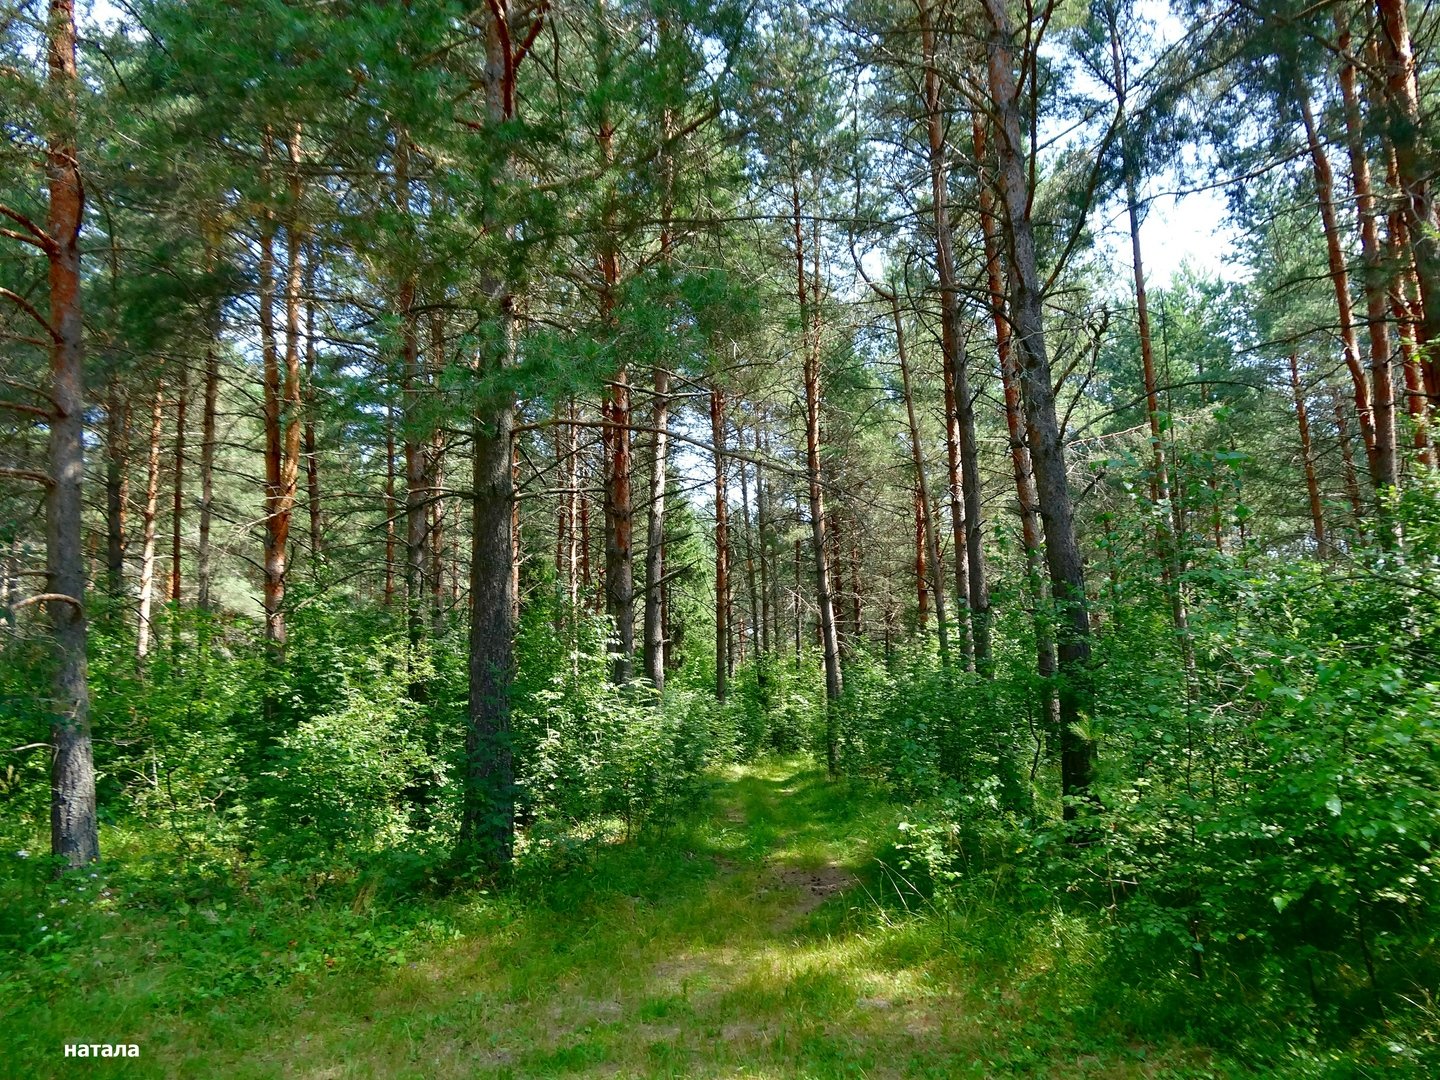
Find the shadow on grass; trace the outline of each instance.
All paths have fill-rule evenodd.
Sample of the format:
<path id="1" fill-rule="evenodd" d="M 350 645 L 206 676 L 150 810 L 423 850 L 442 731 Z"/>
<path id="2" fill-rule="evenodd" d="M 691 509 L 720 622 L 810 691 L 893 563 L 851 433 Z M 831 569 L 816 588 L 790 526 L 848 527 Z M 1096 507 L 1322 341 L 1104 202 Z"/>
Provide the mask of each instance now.
<path id="1" fill-rule="evenodd" d="M 144 1048 L 142 1075 L 361 1077 L 735 1076 L 782 1077 L 1061 1075 L 1142 1075 L 1123 1043 L 1095 1044 L 1027 988 L 979 982 L 933 920 L 902 920 L 872 900 L 875 851 L 893 831 L 895 809 L 863 784 L 830 781 L 808 762 L 787 758 L 724 771 L 686 819 L 623 844 L 570 846 L 562 863 L 533 859 L 506 896 L 462 895 L 424 903 L 423 917 L 439 927 L 434 941 L 382 969 L 307 973 L 275 989 L 217 998 L 200 1008 L 169 1009 L 137 983 L 99 973 L 84 993 L 64 1002 L 36 1000 L 11 1019 L 34 1025 L 45 1039 L 95 1037 L 116 1027 Z M 45 1075 L 53 1060 L 33 1051 L 10 1062 L 24 1072 Z M 172 977 L 184 977 L 184 956 L 170 960 Z"/>

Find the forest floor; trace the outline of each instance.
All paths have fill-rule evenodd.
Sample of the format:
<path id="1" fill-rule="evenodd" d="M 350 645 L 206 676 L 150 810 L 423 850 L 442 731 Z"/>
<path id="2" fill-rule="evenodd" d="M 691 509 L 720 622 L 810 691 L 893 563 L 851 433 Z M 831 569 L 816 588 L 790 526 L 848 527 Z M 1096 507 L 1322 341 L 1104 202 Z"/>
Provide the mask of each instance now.
<path id="1" fill-rule="evenodd" d="M 1025 934 L 994 919 L 912 911 L 882 899 L 877 855 L 896 834 L 898 808 L 855 784 L 830 782 L 807 761 L 784 760 L 722 771 L 689 821 L 633 842 L 589 848 L 522 897 L 474 899 L 463 929 L 382 969 L 308 973 L 277 987 L 228 996 L 197 1007 L 169 1008 L 137 989 L 90 993 L 90 1004 L 54 1002 L 49 1016 L 72 1034 L 78 1025 L 142 1047 L 142 1061 L 65 1062 L 51 1054 L 58 1075 L 173 1075 L 215 1077 L 397 1078 L 601 1076 L 638 1077 L 1095 1077 L 1240 1075 L 1202 1049 L 1173 1042 L 1145 1043 L 1089 995 L 1072 964 L 1086 944 L 1060 924 Z"/>

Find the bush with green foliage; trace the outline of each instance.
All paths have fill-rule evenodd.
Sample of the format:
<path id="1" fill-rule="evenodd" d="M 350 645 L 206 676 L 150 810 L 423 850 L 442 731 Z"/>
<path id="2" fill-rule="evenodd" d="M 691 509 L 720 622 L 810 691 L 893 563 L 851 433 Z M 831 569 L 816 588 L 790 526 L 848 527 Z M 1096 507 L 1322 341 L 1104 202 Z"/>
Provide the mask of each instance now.
<path id="1" fill-rule="evenodd" d="M 1236 556 L 1193 551 L 1183 582 L 1188 602 L 1188 639 L 1176 634 L 1163 581 L 1103 597 L 1092 665 L 1099 693 L 1094 729 L 1102 738 L 1098 806 L 1068 825 L 1056 814 L 1054 762 L 1040 761 L 1032 800 L 1014 796 L 1018 766 L 1034 744 L 1015 708 L 1020 671 L 1002 659 L 990 683 L 939 673 L 929 653 L 886 668 L 873 660 L 851 666 L 845 712 L 849 766 L 881 777 L 913 805 L 897 843 L 895 871 L 944 911 L 975 903 L 974 889 L 1003 889 L 1017 907 L 1039 915 L 1057 902 L 1103 927 L 1113 978 L 1172 1014 L 1211 1024 L 1215 1040 L 1259 1038 L 1240 1017 L 1269 1017 L 1275 1034 L 1301 1023 L 1334 1038 L 1382 1018 L 1390 1006 L 1425 1000 L 1440 976 L 1440 596 L 1440 492 L 1433 481 L 1415 485 L 1387 509 L 1387 538 L 1350 552 L 1340 567 L 1246 552 Z M 989 752 L 974 717 L 984 717 L 999 752 Z M 958 745 L 978 748 L 964 759 L 946 752 L 958 732 Z"/>

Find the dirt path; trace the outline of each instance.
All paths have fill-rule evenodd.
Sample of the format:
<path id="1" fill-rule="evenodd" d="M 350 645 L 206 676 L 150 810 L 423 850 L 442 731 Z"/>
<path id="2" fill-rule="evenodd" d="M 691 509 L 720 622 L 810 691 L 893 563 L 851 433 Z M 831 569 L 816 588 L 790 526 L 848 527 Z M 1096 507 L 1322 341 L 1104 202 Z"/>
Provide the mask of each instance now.
<path id="1" fill-rule="evenodd" d="M 729 1077 L 763 1078 L 1219 1075 L 1157 1066 L 1158 1054 L 1117 1042 L 1102 1045 L 1025 989 L 1044 972 L 1017 972 L 1012 985 L 997 985 L 961 956 L 936 923 L 880 910 L 872 898 L 875 845 L 893 834 L 896 809 L 850 786 L 829 782 L 807 762 L 789 761 L 730 770 L 718 779 L 708 807 L 689 826 L 601 851 L 538 887 L 538 893 L 484 901 L 474 928 L 391 971 L 353 981 L 335 974 L 239 1007 L 176 1023 L 150 1042 L 151 1064 L 172 1075 L 336 1078 Z"/>

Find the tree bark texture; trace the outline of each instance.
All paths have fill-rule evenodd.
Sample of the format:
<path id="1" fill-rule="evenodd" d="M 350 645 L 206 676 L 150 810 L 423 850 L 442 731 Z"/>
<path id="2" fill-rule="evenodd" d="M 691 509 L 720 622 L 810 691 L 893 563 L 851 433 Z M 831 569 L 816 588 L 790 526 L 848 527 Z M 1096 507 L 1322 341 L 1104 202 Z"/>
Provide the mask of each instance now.
<path id="1" fill-rule="evenodd" d="M 83 221 L 84 193 L 77 161 L 77 134 L 75 21 L 73 0 L 50 0 L 47 25 L 47 63 L 49 84 L 62 104 L 56 124 L 48 134 L 45 166 L 49 197 L 46 225 L 48 240 L 49 323 L 53 334 L 50 352 L 50 395 L 55 409 L 49 427 L 49 484 L 46 497 L 47 591 L 58 598 L 47 603 L 54 657 L 54 697 L 52 706 L 51 847 L 72 868 L 99 858 L 86 648 L 88 635 L 82 529 L 84 458 L 84 364 L 79 238 Z"/>
<path id="2" fill-rule="evenodd" d="M 1002 0 L 984 0 L 992 31 L 988 45 L 987 74 L 993 109 L 997 118 L 997 173 L 1010 275 L 1010 310 L 1037 493 L 1053 599 L 1059 610 L 1058 643 L 1062 789 L 1072 799 L 1087 797 L 1096 769 L 1096 747 L 1086 730 L 1094 702 L 1089 672 L 1090 634 L 1084 572 L 1066 471 L 1066 457 L 1058 419 L 1043 322 L 1043 303 L 1033 235 L 1024 143 L 1021 134 L 1020 91 L 1016 78 L 1010 19 Z M 1074 802 L 1067 803 L 1066 816 L 1075 816 Z"/>

